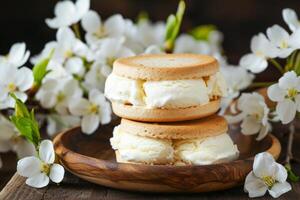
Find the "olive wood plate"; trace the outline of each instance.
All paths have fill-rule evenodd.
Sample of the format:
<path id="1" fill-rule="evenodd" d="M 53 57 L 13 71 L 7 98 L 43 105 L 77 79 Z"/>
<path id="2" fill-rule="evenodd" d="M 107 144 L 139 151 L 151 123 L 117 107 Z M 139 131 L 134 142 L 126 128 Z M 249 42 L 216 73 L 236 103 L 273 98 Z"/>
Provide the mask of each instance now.
<path id="1" fill-rule="evenodd" d="M 101 185 L 119 189 L 135 191 L 160 192 L 184 192 L 189 193 L 214 191 L 227 189 L 242 184 L 246 176 L 252 169 L 254 155 L 260 152 L 267 151 L 277 159 L 281 151 L 281 147 L 278 139 L 269 134 L 264 140 L 257 142 L 254 137 L 249 136 L 245 136 L 236 131 L 231 131 L 230 136 L 237 145 L 240 152 L 240 157 L 235 161 L 226 163 L 201 166 L 173 166 L 116 163 L 115 156 L 109 142 L 113 128 L 111 124 L 110 126 L 102 126 L 98 132 L 90 136 L 82 134 L 79 127 L 68 130 L 57 135 L 54 140 L 55 150 L 60 161 L 68 171 L 85 180 Z"/>

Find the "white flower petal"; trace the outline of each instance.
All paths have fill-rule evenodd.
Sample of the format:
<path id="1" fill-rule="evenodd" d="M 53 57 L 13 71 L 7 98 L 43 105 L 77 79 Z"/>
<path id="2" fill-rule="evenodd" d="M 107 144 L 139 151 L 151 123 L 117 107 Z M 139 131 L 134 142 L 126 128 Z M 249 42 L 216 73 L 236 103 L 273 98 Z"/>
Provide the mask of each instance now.
<path id="1" fill-rule="evenodd" d="M 241 125 L 242 131 L 243 134 L 246 135 L 252 135 L 258 133 L 261 127 L 261 123 L 256 120 L 254 116 L 249 116 L 247 117 L 243 120 L 243 121 Z"/>
<path id="2" fill-rule="evenodd" d="M 85 115 L 88 113 L 88 108 L 89 110 L 90 102 L 86 99 L 82 98 L 76 101 L 72 102 L 71 101 L 69 108 L 72 115 L 80 116 Z"/>
<path id="3" fill-rule="evenodd" d="M 268 133 L 270 128 L 268 127 L 271 125 L 267 124 L 266 126 L 262 126 L 258 135 L 256 139 L 258 141 L 262 140 L 263 139 L 267 136 Z"/>
<path id="4" fill-rule="evenodd" d="M 92 134 L 97 129 L 99 125 L 100 119 L 98 118 L 101 118 L 97 115 L 91 114 L 93 115 L 87 115 L 83 116 L 82 123 L 81 122 L 82 127 L 82 131 L 87 134 Z"/>
<path id="5" fill-rule="evenodd" d="M 148 47 L 147 47 L 145 51 L 144 50 L 144 54 L 160 54 L 164 53 L 160 47 L 156 45 L 152 45 Z"/>
<path id="6" fill-rule="evenodd" d="M 280 88 L 278 84 L 274 84 L 270 86 L 267 91 L 268 96 L 271 100 L 276 102 L 281 101 L 283 101 L 285 98 L 286 92 L 285 90 Z"/>
<path id="7" fill-rule="evenodd" d="M 26 184 L 32 187 L 37 188 L 42 188 L 48 185 L 49 183 L 49 178 L 46 174 L 42 173 L 40 173 L 36 175 L 27 179 L 26 182 Z"/>
<path id="8" fill-rule="evenodd" d="M 123 35 L 123 34 L 125 30 L 125 22 L 123 18 L 120 14 L 115 14 L 110 17 L 105 21 L 104 26 L 106 33 L 111 36 L 118 36 Z"/>
<path id="9" fill-rule="evenodd" d="M 30 55 L 30 52 L 28 51 L 26 51 L 26 44 L 24 43 L 17 43 L 13 45 L 10 50 L 8 60 L 9 58 L 9 62 L 15 67 L 19 67 L 26 63 Z"/>
<path id="10" fill-rule="evenodd" d="M 96 33 L 101 27 L 101 19 L 97 12 L 89 10 L 83 17 L 81 23 L 84 30 L 89 33 Z"/>
<path id="11" fill-rule="evenodd" d="M 78 76 L 83 76 L 85 72 L 85 69 L 82 59 L 78 57 L 73 57 L 69 59 L 68 59 L 65 64 L 65 67 L 67 71 L 71 74 L 80 75 Z"/>
<path id="12" fill-rule="evenodd" d="M 277 51 L 274 45 L 271 44 L 271 43 L 266 37 L 263 33 L 259 33 L 258 35 L 253 36 L 253 37 L 251 41 L 251 50 L 253 53 L 265 58 L 267 57 L 271 58 L 276 57 L 278 52 Z"/>
<path id="13" fill-rule="evenodd" d="M 49 177 L 51 180 L 52 181 L 56 183 L 60 183 L 63 180 L 65 171 L 63 167 L 59 164 L 56 164 L 56 163 L 52 165 L 50 171 Z"/>
<path id="14" fill-rule="evenodd" d="M 31 88 L 34 82 L 34 79 L 32 70 L 26 67 L 22 67 L 22 68 L 18 70 L 17 75 L 18 83 L 17 85 L 20 91 L 25 91 Z"/>
<path id="15" fill-rule="evenodd" d="M 296 73 L 294 71 L 290 71 L 288 72 L 287 72 L 279 79 L 278 84 L 280 88 L 285 89 L 296 88 L 299 82 L 299 80 Z"/>
<path id="16" fill-rule="evenodd" d="M 40 143 L 39 152 L 39 156 L 42 161 L 48 164 L 50 164 L 54 163 L 55 159 L 55 154 L 52 141 L 48 140 L 44 140 Z"/>
<path id="17" fill-rule="evenodd" d="M 270 194 L 273 198 L 277 198 L 283 194 L 291 190 L 292 189 L 291 185 L 287 182 L 282 182 L 284 183 L 275 183 L 271 189 L 269 191 Z"/>
<path id="18" fill-rule="evenodd" d="M 79 21 L 85 13 L 86 14 L 88 11 L 90 7 L 90 0 L 77 0 L 76 5 L 75 3 L 76 7 L 76 10 L 78 18 Z M 75 22 L 77 22 L 76 20 Z"/>
<path id="19" fill-rule="evenodd" d="M 31 157 L 25 157 L 18 161 L 17 166 L 17 170 L 18 174 L 24 177 L 32 177 L 40 173 L 41 162 L 38 158 L 34 156 L 29 156 Z"/>
<path id="20" fill-rule="evenodd" d="M 268 64 L 265 58 L 260 56 L 258 56 L 254 54 L 246 54 L 241 58 L 240 63 L 241 66 L 244 67 L 254 73 L 259 73 L 263 71 L 267 68 Z"/>
<path id="21" fill-rule="evenodd" d="M 287 99 L 283 101 L 278 103 L 276 107 L 276 113 L 277 113 L 280 120 L 283 124 L 286 124 L 290 122 L 295 118 L 297 107 L 296 103 L 289 99 Z"/>
<path id="22" fill-rule="evenodd" d="M 254 160 L 253 167 L 253 172 L 257 178 L 258 177 L 273 176 L 276 170 L 276 163 L 272 155 L 266 152 L 264 152 L 256 155 Z"/>
<path id="23" fill-rule="evenodd" d="M 287 172 L 285 168 L 285 167 L 280 164 L 276 163 L 276 167 L 275 176 L 276 181 L 281 182 L 281 183 L 285 182 L 288 176 Z"/>
<path id="24" fill-rule="evenodd" d="M 287 41 L 289 40 L 289 36 L 288 32 L 278 25 L 273 25 L 273 26 L 268 28 L 267 31 L 267 35 L 271 42 L 274 44 L 278 47 L 280 46 L 282 41 Z"/>
<path id="25" fill-rule="evenodd" d="M 300 39 L 299 41 L 300 35 L 300 29 L 297 29 L 291 36 L 289 42 L 289 46 L 290 46 L 295 49 L 299 49 L 300 47 Z M 300 28 L 300 24 L 299 22 L 299 26 Z"/>
<path id="26" fill-rule="evenodd" d="M 289 8 L 285 8 L 287 9 L 283 9 L 282 13 L 284 21 L 286 22 L 289 27 L 291 31 L 294 31 L 300 27 L 300 23 L 299 22 L 298 17 L 295 11 Z"/>
<path id="27" fill-rule="evenodd" d="M 247 175 L 244 186 L 244 190 L 249 193 L 249 197 L 251 198 L 264 196 L 268 188 L 267 187 L 262 180 L 256 177 L 252 171 Z"/>
<path id="28" fill-rule="evenodd" d="M 56 28 L 65 27 L 75 23 L 78 18 L 78 17 L 76 14 L 76 8 L 73 2 L 69 0 L 65 0 L 57 3 L 54 10 L 55 17 L 52 19 L 47 19 L 45 20 L 47 25 L 51 28 Z"/>

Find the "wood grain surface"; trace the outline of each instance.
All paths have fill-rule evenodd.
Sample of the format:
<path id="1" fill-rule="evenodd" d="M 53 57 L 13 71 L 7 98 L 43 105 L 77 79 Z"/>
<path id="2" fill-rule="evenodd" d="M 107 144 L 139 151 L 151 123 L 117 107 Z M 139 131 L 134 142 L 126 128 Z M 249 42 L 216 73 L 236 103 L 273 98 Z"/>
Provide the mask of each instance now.
<path id="1" fill-rule="evenodd" d="M 125 190 L 155 192 L 206 192 L 227 189 L 242 184 L 246 176 L 252 168 L 253 156 L 259 152 L 268 151 L 277 158 L 280 152 L 280 144 L 276 138 L 272 136 L 268 136 L 262 142 L 257 142 L 254 137 L 245 136 L 236 131 L 230 134 L 231 137 L 238 146 L 240 152 L 240 156 L 238 160 L 232 162 L 214 165 L 198 166 L 180 166 L 152 165 L 117 163 L 115 159 L 115 154 L 109 143 L 112 131 L 112 126 L 106 126 L 92 136 L 88 136 L 81 133 L 80 128 L 75 128 L 60 134 L 54 140 L 55 150 L 62 164 L 71 172 L 77 176 L 94 183 L 106 186 Z"/>
<path id="2" fill-rule="evenodd" d="M 188 200 L 197 200 L 201 199 L 206 200 L 235 200 L 233 199 L 242 200 L 249 199 L 246 193 L 244 193 L 242 186 L 240 186 L 230 189 L 222 191 L 197 194 L 179 194 L 157 193 L 144 193 L 123 191 L 101 186 L 84 181 L 66 172 L 66 175 L 61 185 L 51 184 L 46 188 L 40 189 L 31 188 L 25 184 L 25 179 L 17 175 L 15 175 L 0 193 L 0 199 L 9 200 L 33 200 L 37 199 L 46 200 L 99 200 L 97 199 L 114 200 L 126 199 L 129 200 L 139 199 L 154 200 L 177 200 L 181 199 Z M 300 183 L 292 183 L 293 190 L 285 194 L 277 199 L 290 200 L 299 199 L 300 193 Z M 283 146 L 283 152 L 279 160 L 283 160 L 285 154 L 285 150 L 287 138 L 283 129 L 278 129 L 281 127 L 274 127 L 275 133 L 280 139 Z M 299 149 L 300 141 L 300 134 L 295 134 L 294 151 L 294 155 L 296 158 L 300 158 L 300 153 Z M 300 174 L 300 164 L 292 163 L 296 173 Z M 258 199 L 266 200 L 274 199 L 268 195 Z M 92 148 L 91 151 L 95 151 Z"/>

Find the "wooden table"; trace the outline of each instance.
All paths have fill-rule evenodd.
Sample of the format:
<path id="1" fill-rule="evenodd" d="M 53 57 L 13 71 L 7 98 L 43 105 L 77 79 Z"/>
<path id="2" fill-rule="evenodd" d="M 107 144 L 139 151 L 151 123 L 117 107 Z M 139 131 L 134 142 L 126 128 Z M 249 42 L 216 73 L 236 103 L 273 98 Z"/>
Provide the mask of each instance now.
<path id="1" fill-rule="evenodd" d="M 218 199 L 222 200 L 243 199 L 248 199 L 248 195 L 244 192 L 242 187 L 239 187 L 224 191 L 198 194 L 161 194 L 139 193 L 122 191 L 99 186 L 97 185 L 86 182 L 68 173 L 67 173 L 63 182 L 59 185 L 52 184 L 45 188 L 39 189 L 31 188 L 25 184 L 25 179 L 16 174 L 11 179 L 7 185 L 3 189 L 0 194 L 0 200 L 37 200 L 43 199 L 54 200 L 69 199 L 67 200 L 108 199 L 108 200 L 115 199 L 117 200 L 122 199 L 178 199 Z M 293 190 L 283 195 L 280 199 L 295 200 L 300 199 L 300 182 L 292 184 Z M 299 144 L 300 146 L 300 134 L 295 134 L 294 155 L 298 158 L 300 157 Z M 300 164 L 293 164 L 294 167 L 297 174 L 300 174 Z M 284 155 L 286 137 L 281 138 L 283 147 L 283 151 L 282 155 Z M 272 199 L 268 194 L 264 197 L 258 199 Z"/>

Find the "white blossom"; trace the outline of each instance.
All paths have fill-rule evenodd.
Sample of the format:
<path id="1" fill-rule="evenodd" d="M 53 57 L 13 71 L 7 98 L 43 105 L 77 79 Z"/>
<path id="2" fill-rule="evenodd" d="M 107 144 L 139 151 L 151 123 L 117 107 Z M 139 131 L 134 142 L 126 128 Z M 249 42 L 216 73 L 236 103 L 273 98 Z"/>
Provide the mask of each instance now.
<path id="1" fill-rule="evenodd" d="M 89 71 L 86 73 L 84 78 L 83 85 L 89 90 L 93 89 L 97 89 L 101 91 L 104 91 L 104 87 L 106 79 L 106 77 L 102 71 L 103 64 L 102 63 L 94 62 L 91 66 Z"/>
<path id="2" fill-rule="evenodd" d="M 12 45 L 8 54 L 3 56 L 0 55 L 0 65 L 9 65 L 15 67 L 20 67 L 26 63 L 30 55 L 30 52 L 27 50 L 26 52 L 26 44 L 24 43 L 16 43 Z"/>
<path id="3" fill-rule="evenodd" d="M 101 38 L 108 37 L 120 37 L 124 35 L 125 31 L 125 21 L 121 15 L 117 14 L 113 15 L 106 20 L 102 25 L 102 22 L 100 16 L 94 11 L 88 11 L 84 16 L 81 22 L 83 28 L 86 32 L 85 38 L 88 43 L 92 44 Z"/>
<path id="4" fill-rule="evenodd" d="M 92 60 L 93 58 L 92 52 L 90 50 L 83 42 L 76 38 L 74 33 L 70 28 L 66 27 L 67 28 L 62 28 L 58 29 L 56 36 L 57 41 L 57 45 L 54 51 L 53 58 L 56 62 L 63 63 L 68 59 L 74 56 L 78 56 L 86 58 L 88 60 Z"/>
<path id="5" fill-rule="evenodd" d="M 276 57 L 278 53 L 277 50 L 266 37 L 263 33 L 259 33 L 259 34 L 254 36 L 251 41 L 251 53 L 244 55 L 240 60 L 240 66 L 244 67 L 254 73 L 259 73 L 263 71 L 267 68 L 268 64 L 267 59 Z"/>
<path id="6" fill-rule="evenodd" d="M 283 9 L 282 14 L 284 20 L 289 27 L 292 32 L 293 30 L 293 32 L 300 28 L 300 23 L 298 17 L 296 13 L 293 9 L 287 8 L 285 9 Z"/>
<path id="7" fill-rule="evenodd" d="M 289 35 L 289 33 L 281 27 L 278 25 L 273 25 L 273 26 L 267 29 L 267 35 L 271 43 L 276 47 L 277 51 L 277 57 L 281 58 L 285 58 L 289 56 L 292 52 L 300 47 L 300 41 L 299 43 L 300 37 L 300 29 L 292 34 L 293 35 Z"/>
<path id="8" fill-rule="evenodd" d="M 220 69 L 226 81 L 228 89 L 228 95 L 225 97 L 221 99 L 221 110 L 219 114 L 223 115 L 230 104 L 231 104 L 232 100 L 236 98 L 240 95 L 240 91 L 241 91 L 245 89 L 253 82 L 254 76 L 253 74 L 249 73 L 246 69 L 239 66 L 234 66 L 226 65 L 220 68 Z"/>
<path id="9" fill-rule="evenodd" d="M 137 30 L 135 38 L 133 39 L 137 40 L 135 41 L 141 43 L 144 48 L 146 48 L 151 45 L 156 45 L 160 47 L 162 47 L 164 42 L 165 34 L 165 24 L 162 22 L 152 23 L 147 20 L 144 20 L 137 24 Z"/>
<path id="10" fill-rule="evenodd" d="M 36 64 L 43 60 L 44 59 L 48 57 L 49 57 L 50 53 L 55 50 L 56 46 L 57 46 L 57 42 L 55 41 L 49 41 L 51 42 L 47 42 L 44 47 L 40 54 L 34 56 L 30 58 L 30 62 L 35 65 Z"/>
<path id="11" fill-rule="evenodd" d="M 106 38 L 99 41 L 96 47 L 94 47 L 95 52 L 96 62 L 100 64 L 102 66 L 101 70 L 103 75 L 107 77 L 111 72 L 113 63 L 117 58 L 133 56 L 136 54 L 131 50 L 123 45 L 125 40 L 124 36 L 121 38 Z"/>
<path id="12" fill-rule="evenodd" d="M 56 4 L 55 7 L 54 11 L 55 17 L 52 19 L 46 19 L 46 23 L 50 28 L 57 29 L 62 27 L 66 27 L 76 23 L 88 12 L 90 5 L 90 0 L 77 0 L 75 4 L 72 1 L 68 0 L 64 0 L 66 1 L 61 1 Z"/>
<path id="13" fill-rule="evenodd" d="M 38 156 L 32 156 L 23 158 L 18 161 L 17 168 L 17 173 L 22 176 L 27 178 L 25 183 L 31 187 L 40 188 L 44 187 L 48 185 L 50 180 L 56 183 L 60 183 L 63 179 L 64 175 L 64 168 L 59 164 L 55 163 L 55 154 L 52 142 L 49 140 L 43 140 L 40 144 L 39 149 Z"/>
<path id="14" fill-rule="evenodd" d="M 47 109 L 54 108 L 58 113 L 63 114 L 68 114 L 68 107 L 72 101 L 79 99 L 81 97 L 83 93 L 78 83 L 75 79 L 69 78 L 66 78 L 62 79 L 49 79 L 44 82 L 39 90 L 36 95 L 36 99 L 41 103 L 42 107 L 47 108 Z"/>
<path id="15" fill-rule="evenodd" d="M 47 131 L 48 135 L 52 137 L 53 136 L 60 132 L 72 127 L 79 126 L 80 124 L 80 118 L 77 116 L 70 115 L 66 115 L 50 114 L 51 115 L 47 115 Z"/>
<path id="16" fill-rule="evenodd" d="M 27 95 L 25 92 L 31 88 L 34 82 L 33 75 L 32 71 L 28 68 L 26 67 L 18 68 L 12 67 L 8 65 L 2 65 L 4 66 L 0 66 L 0 109 L 10 108 L 14 107 L 15 103 L 14 99 L 10 96 L 10 93 L 13 93 L 20 99 L 24 102 L 27 100 Z"/>
<path id="17" fill-rule="evenodd" d="M 277 198 L 283 194 L 291 190 L 291 185 L 286 181 L 287 177 L 287 172 L 285 168 L 280 164 L 276 163 L 272 155 L 266 152 L 256 154 L 253 165 L 253 170 L 247 175 L 244 186 L 244 190 L 248 193 L 250 198 L 259 197 L 264 196 L 267 190 L 272 197 Z"/>
<path id="18" fill-rule="evenodd" d="M 82 131 L 87 134 L 92 134 L 98 127 L 100 122 L 102 124 L 108 124 L 111 120 L 111 110 L 109 102 L 107 102 L 104 96 L 104 94 L 99 91 L 95 89 L 89 92 L 89 96 L 88 100 L 84 98 L 82 98 L 77 101 L 72 102 L 72 104 L 70 104 L 70 111 L 73 115 L 78 116 L 82 116 L 82 121 L 81 123 Z"/>
<path id="19" fill-rule="evenodd" d="M 190 53 L 207 54 L 211 54 L 211 48 L 208 42 L 204 41 L 198 41 L 191 36 L 186 34 L 182 34 L 176 39 L 175 44 L 174 53 Z"/>
<path id="20" fill-rule="evenodd" d="M 287 72 L 279 79 L 278 83 L 277 83 L 273 85 L 268 88 L 268 96 L 272 101 L 277 102 L 276 108 L 276 112 L 279 118 L 283 124 L 286 124 L 292 121 L 295 117 L 297 111 L 300 112 L 300 77 L 297 77 L 296 73 L 293 71 L 289 71 L 291 72 Z"/>
<path id="21" fill-rule="evenodd" d="M 16 153 L 18 158 L 22 158 L 26 156 L 36 155 L 35 154 L 35 149 L 34 145 L 21 136 L 19 134 L 16 130 L 13 124 L 3 116 L 0 116 L 0 128 L 1 132 L 0 137 L 0 152 L 3 152 L 12 151 Z"/>
<path id="22" fill-rule="evenodd" d="M 249 94 L 251 93 L 243 93 L 237 102 L 237 108 L 240 112 L 240 113 L 234 116 L 228 116 L 227 114 L 226 119 L 227 119 L 229 123 L 236 123 L 240 121 L 242 121 L 241 127 L 243 129 L 241 130 L 244 135 L 250 135 L 257 134 L 258 132 L 257 140 L 261 140 L 267 135 L 271 128 L 271 126 L 268 120 L 269 109 L 266 104 L 264 98 L 260 94 L 253 92 L 255 93 Z"/>

